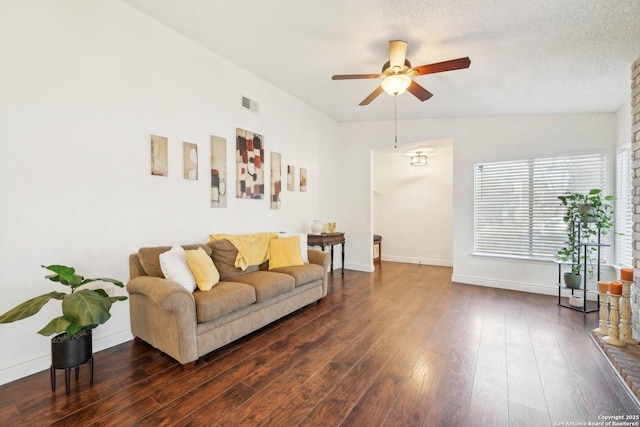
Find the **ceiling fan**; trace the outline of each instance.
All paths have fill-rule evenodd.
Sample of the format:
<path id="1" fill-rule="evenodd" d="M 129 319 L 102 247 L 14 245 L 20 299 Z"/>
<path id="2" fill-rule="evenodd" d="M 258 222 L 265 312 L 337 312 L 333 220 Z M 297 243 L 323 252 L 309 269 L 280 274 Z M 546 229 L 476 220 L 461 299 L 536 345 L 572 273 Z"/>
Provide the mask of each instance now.
<path id="1" fill-rule="evenodd" d="M 332 80 L 365 79 L 372 79 L 377 78 L 384 79 L 381 84 L 368 96 L 358 105 L 362 106 L 367 105 L 377 97 L 384 91 L 392 95 L 398 95 L 407 90 L 421 101 L 425 101 L 433 96 L 430 92 L 413 80 L 412 77 L 423 75 L 468 68 L 470 65 L 470 59 L 466 57 L 416 67 L 412 67 L 410 62 L 406 58 L 407 47 L 408 42 L 400 40 L 391 40 L 389 43 L 389 60 L 383 65 L 381 74 L 364 74 L 336 75 L 332 76 Z"/>

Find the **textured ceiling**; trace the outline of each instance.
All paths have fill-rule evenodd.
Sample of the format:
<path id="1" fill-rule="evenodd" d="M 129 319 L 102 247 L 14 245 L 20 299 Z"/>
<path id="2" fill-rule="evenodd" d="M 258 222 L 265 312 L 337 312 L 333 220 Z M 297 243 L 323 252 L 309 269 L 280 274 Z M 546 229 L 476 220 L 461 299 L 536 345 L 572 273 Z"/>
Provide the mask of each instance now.
<path id="1" fill-rule="evenodd" d="M 379 80 L 331 81 L 333 74 L 378 73 L 388 58 L 388 40 L 401 39 L 409 42 L 407 58 L 416 66 L 467 56 L 472 60 L 469 69 L 416 77 L 416 81 L 435 95 L 423 104 L 407 93 L 398 97 L 398 119 L 494 115 L 614 112 L 630 100 L 630 66 L 640 54 L 640 0 L 322 0 L 242 0 L 230 1 L 208 0 L 122 0 L 181 34 L 340 121 L 380 120 L 393 118 L 393 97 L 383 94 L 365 108 L 357 104 L 379 85 Z"/>

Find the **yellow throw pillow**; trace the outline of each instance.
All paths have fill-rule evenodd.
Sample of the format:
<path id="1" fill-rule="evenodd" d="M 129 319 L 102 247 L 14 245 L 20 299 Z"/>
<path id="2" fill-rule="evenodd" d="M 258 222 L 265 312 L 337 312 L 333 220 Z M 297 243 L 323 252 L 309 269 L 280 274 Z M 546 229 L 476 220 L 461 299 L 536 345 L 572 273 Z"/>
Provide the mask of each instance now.
<path id="1" fill-rule="evenodd" d="M 186 253 L 187 263 L 194 277 L 199 290 L 202 291 L 207 291 L 211 290 L 213 286 L 219 282 L 220 276 L 211 258 L 201 247 L 196 250 L 187 250 Z"/>
<path id="2" fill-rule="evenodd" d="M 286 267 L 304 265 L 301 255 L 299 243 L 299 236 L 291 236 L 293 237 L 281 238 L 272 238 L 269 243 L 270 254 L 269 265 L 269 270 L 270 270 L 282 267 Z"/>

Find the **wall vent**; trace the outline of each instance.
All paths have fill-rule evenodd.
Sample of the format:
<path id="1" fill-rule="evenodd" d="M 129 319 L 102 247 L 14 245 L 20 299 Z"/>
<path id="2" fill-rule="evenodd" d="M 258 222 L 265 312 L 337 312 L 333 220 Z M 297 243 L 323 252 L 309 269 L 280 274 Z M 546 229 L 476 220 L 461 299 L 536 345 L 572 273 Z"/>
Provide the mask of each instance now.
<path id="1" fill-rule="evenodd" d="M 248 98 L 244 96 L 242 96 L 242 107 L 255 113 L 259 113 L 259 109 L 258 104 L 257 102 Z"/>

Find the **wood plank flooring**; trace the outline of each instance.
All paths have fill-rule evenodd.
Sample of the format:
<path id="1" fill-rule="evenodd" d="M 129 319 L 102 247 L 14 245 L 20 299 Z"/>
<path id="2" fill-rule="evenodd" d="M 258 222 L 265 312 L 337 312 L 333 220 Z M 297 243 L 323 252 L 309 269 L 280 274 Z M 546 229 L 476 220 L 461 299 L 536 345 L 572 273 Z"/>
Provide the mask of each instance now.
<path id="1" fill-rule="evenodd" d="M 599 417 L 611 415 L 640 415 L 638 408 L 587 333 L 597 325 L 597 312 L 586 315 L 557 306 L 554 297 L 451 283 L 451 268 L 383 262 L 374 274 L 350 271 L 331 274 L 329 295 L 316 305 L 311 305 L 255 333 L 201 358 L 193 369 L 184 373 L 176 361 L 143 343 L 128 342 L 95 354 L 95 385 L 89 386 L 87 366 L 81 368 L 79 381 L 72 380 L 72 395 L 65 396 L 63 371 L 58 373 L 58 391 L 51 393 L 48 370 L 0 387 L 0 426 L 42 425 L 77 426 L 297 426 L 549 426 L 601 421 Z"/>

